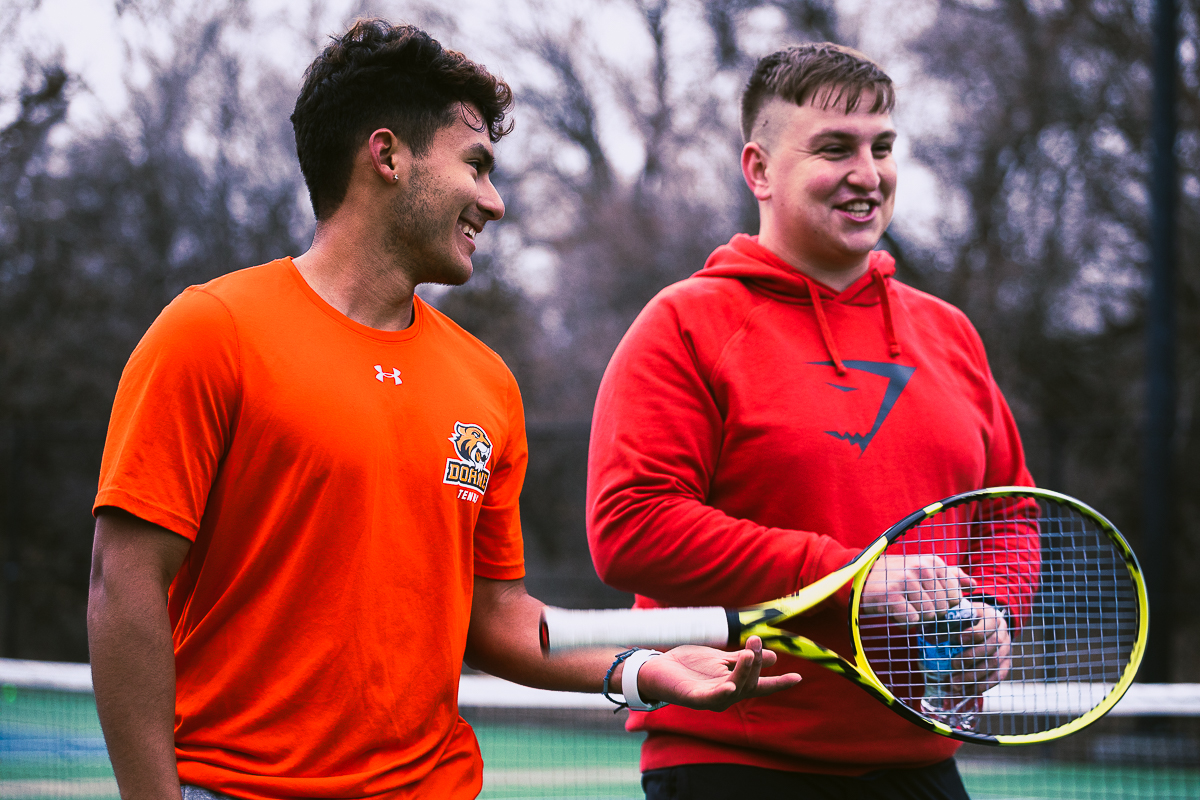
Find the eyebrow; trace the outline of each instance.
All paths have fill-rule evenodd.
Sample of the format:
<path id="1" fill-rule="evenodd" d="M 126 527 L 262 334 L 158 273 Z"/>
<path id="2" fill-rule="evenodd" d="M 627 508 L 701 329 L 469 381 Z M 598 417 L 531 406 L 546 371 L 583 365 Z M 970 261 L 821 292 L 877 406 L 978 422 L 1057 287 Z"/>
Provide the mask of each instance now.
<path id="1" fill-rule="evenodd" d="M 858 137 L 846 131 L 837 129 L 832 129 L 819 132 L 813 136 L 812 142 L 835 141 L 841 142 L 858 140 Z M 886 130 L 881 132 L 870 140 L 874 142 L 883 141 L 894 141 L 898 135 L 897 131 L 893 130 Z"/>
<path id="2" fill-rule="evenodd" d="M 476 143 L 470 146 L 465 153 L 464 157 L 470 159 L 476 159 L 482 162 L 482 172 L 490 172 L 495 169 L 496 163 L 494 155 L 488 148 L 481 144 Z"/>

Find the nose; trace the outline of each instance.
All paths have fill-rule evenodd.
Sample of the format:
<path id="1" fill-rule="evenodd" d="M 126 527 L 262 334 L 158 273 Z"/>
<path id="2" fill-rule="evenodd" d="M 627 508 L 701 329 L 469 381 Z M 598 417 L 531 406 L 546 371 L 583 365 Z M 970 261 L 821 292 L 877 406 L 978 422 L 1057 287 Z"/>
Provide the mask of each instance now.
<path id="1" fill-rule="evenodd" d="M 853 186 L 869 191 L 873 191 L 879 187 L 881 183 L 879 168 L 874 153 L 869 146 L 856 153 L 849 173 L 846 179 Z"/>
<path id="2" fill-rule="evenodd" d="M 489 178 L 483 184 L 476 202 L 489 221 L 497 221 L 503 217 L 505 209 L 503 200 Z"/>

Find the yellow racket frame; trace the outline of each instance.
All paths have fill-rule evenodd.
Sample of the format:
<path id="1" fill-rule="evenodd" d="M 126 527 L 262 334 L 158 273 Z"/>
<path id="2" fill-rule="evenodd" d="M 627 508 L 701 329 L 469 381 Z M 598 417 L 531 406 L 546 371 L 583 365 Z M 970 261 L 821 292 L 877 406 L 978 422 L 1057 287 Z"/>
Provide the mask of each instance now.
<path id="1" fill-rule="evenodd" d="M 788 597 L 729 613 L 740 626 L 740 645 L 751 636 L 760 636 L 766 648 L 812 661 L 845 677 L 913 723 L 929 731 L 960 740 L 992 745 L 1025 745 L 1054 740 L 1082 729 L 1105 715 L 1123 696 L 1133 682 L 1144 654 L 1149 628 L 1148 600 L 1142 572 L 1130 547 L 1113 524 L 1096 510 L 1076 499 L 1060 493 L 1031 487 L 1008 486 L 987 488 L 944 499 L 915 512 L 891 527 L 851 562 Z M 990 735 L 955 730 L 912 709 L 892 694 L 874 672 L 865 658 L 858 658 L 864 651 L 859 620 L 859 611 L 863 587 L 872 566 L 891 542 L 922 522 L 949 507 L 1001 496 L 1049 499 L 1070 507 L 1095 521 L 1107 534 L 1124 561 L 1135 586 L 1138 603 L 1137 633 L 1130 660 L 1118 682 L 1100 704 L 1067 724 L 1045 731 L 1030 734 Z M 853 579 L 849 618 L 857 664 L 807 638 L 776 627 L 778 623 L 794 618 L 826 600 Z"/>

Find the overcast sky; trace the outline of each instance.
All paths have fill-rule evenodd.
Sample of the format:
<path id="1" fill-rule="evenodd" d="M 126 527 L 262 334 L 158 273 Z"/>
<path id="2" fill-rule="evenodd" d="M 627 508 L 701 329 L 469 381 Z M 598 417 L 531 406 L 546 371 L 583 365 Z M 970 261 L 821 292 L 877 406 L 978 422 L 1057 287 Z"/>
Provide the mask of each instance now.
<path id="1" fill-rule="evenodd" d="M 12 100 L 24 76 L 23 51 L 45 60 L 60 52 L 69 71 L 81 78 L 84 86 L 72 103 L 69 127 L 58 132 L 58 142 L 121 114 L 126 102 L 126 84 L 144 81 L 140 60 L 130 55 L 130 43 L 166 55 L 168 21 L 146 20 L 130 9 L 119 15 L 108 0 L 5 0 L 0 20 L 5 39 L 0 45 L 0 97 L 10 102 L 0 106 L 0 124 L 16 113 Z M 365 3 L 348 0 L 303 3 L 296 0 L 245 0 L 246 18 L 230 28 L 240 47 L 298 83 L 321 38 L 344 27 L 347 20 L 359 11 L 427 25 L 449 45 L 498 70 L 518 88 L 522 81 L 538 82 L 537 66 L 514 60 L 513 53 L 495 33 L 502 24 L 521 29 L 536 20 L 542 26 L 570 25 L 582 5 L 572 0 L 460 0 L 453 15 L 441 21 L 414 13 L 415 4 L 398 1 Z M 952 216 L 952 206 L 930 173 L 908 155 L 911 137 L 937 135 L 937 127 L 949 124 L 949 102 L 932 87 L 922 84 L 903 48 L 904 41 L 927 27 L 932 21 L 932 3 L 921 0 L 882 3 L 877 0 L 839 0 L 840 21 L 848 39 L 884 65 L 899 87 L 897 156 L 902 174 L 897 196 L 897 220 L 907 235 L 925 238 L 932 235 L 937 219 Z M 650 56 L 650 45 L 628 4 L 615 0 L 597 0 L 586 7 L 588 44 L 617 63 L 632 63 Z M 679 58 L 689 58 L 689 52 L 709 52 L 702 24 L 690 27 L 688 0 L 673 2 L 672 48 Z M 633 135 L 612 123 L 605 132 L 616 169 L 630 175 L 641 167 L 641 152 Z M 752 45 L 768 52 L 778 46 L 782 17 L 768 9 L 752 18 Z M 189 0 L 143 0 L 139 6 L 169 8 L 172 21 L 185 17 Z M 34 9 L 19 15 L 13 12 L 31 5 Z M 736 97 L 731 97 L 731 113 L 736 111 Z"/>

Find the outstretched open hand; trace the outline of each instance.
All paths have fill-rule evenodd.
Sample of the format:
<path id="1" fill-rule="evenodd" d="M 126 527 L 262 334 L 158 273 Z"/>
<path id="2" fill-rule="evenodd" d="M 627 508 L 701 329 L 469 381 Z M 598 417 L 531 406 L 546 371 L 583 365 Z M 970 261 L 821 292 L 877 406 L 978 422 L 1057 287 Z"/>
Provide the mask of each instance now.
<path id="1" fill-rule="evenodd" d="M 643 699 L 668 702 L 696 709 L 720 711 L 743 699 L 770 694 L 796 685 L 802 679 L 798 673 L 790 673 L 780 676 L 760 677 L 761 668 L 773 665 L 777 658 L 774 652 L 763 650 L 761 639 L 751 636 L 742 650 L 729 652 L 698 646 L 680 646 L 647 661 L 638 673 L 638 690 Z"/>

